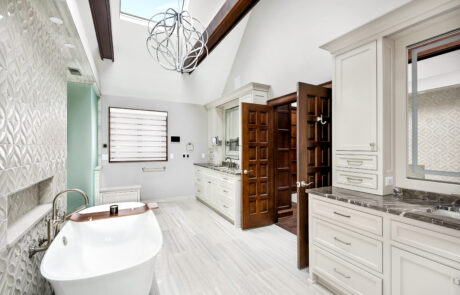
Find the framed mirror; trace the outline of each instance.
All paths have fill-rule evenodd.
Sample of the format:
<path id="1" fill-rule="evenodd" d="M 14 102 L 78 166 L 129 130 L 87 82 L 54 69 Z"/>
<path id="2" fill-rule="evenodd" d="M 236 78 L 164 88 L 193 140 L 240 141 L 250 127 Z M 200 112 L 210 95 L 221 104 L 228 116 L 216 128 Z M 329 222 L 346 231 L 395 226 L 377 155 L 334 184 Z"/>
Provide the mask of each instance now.
<path id="1" fill-rule="evenodd" d="M 407 108 L 406 112 L 407 118 L 407 178 L 450 183 L 460 183 L 460 30 L 456 30 L 407 47 Z"/>
<path id="2" fill-rule="evenodd" d="M 239 107 L 233 107 L 225 110 L 225 157 L 230 157 L 234 159 L 239 159 L 240 140 L 239 136 L 240 116 Z"/>

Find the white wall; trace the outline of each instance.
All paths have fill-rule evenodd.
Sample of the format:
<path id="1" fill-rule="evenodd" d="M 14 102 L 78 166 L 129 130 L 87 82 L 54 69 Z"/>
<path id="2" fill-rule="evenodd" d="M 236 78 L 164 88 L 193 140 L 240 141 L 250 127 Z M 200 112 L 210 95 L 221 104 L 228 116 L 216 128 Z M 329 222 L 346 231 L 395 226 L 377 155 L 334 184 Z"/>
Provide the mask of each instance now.
<path id="1" fill-rule="evenodd" d="M 349 0 L 345 1 L 329 0 L 282 0 L 263 0 L 256 5 L 252 12 L 226 85 L 224 93 L 230 91 L 250 82 L 254 81 L 272 86 L 272 93 L 274 97 L 286 94 L 295 90 L 298 81 L 314 84 L 326 82 L 332 80 L 332 59 L 328 52 L 321 50 L 319 46 L 375 18 L 410 1 L 407 0 Z"/>
<path id="2" fill-rule="evenodd" d="M 194 191 L 193 174 L 193 163 L 200 162 L 206 162 L 207 158 L 202 159 L 202 153 L 207 154 L 207 113 L 204 106 L 147 99 L 125 97 L 107 96 L 102 95 L 101 100 L 101 131 L 102 144 L 108 143 L 108 107 L 122 107 L 168 111 L 168 142 L 169 156 L 174 153 L 174 159 L 169 158 L 167 162 L 116 163 L 108 163 L 107 158 L 108 148 L 102 148 L 103 157 L 102 161 L 101 184 L 102 188 L 108 187 L 134 185 L 142 184 L 141 199 L 145 200 L 164 199 L 182 196 L 192 196 Z M 183 159 L 181 154 L 185 152 L 187 142 L 192 142 L 195 147 L 190 159 Z M 166 166 L 166 172 L 152 172 L 146 173 L 142 172 L 142 167 L 161 167 Z M 170 136 L 181 136 L 180 144 L 170 142 Z"/>

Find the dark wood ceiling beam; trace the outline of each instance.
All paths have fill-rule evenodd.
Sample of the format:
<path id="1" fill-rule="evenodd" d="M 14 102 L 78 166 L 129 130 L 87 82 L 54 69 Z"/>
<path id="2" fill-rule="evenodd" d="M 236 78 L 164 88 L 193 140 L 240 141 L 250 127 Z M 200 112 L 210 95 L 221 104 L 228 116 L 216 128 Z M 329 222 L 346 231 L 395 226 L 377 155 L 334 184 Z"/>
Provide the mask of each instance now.
<path id="1" fill-rule="evenodd" d="M 97 38 L 99 51 L 100 53 L 101 59 L 110 59 L 114 62 L 114 56 L 112 34 L 111 23 L 110 4 L 110 0 L 89 0 L 94 26 Z"/>
<path id="2" fill-rule="evenodd" d="M 211 21 L 205 31 L 207 32 L 208 38 L 207 46 L 209 55 L 214 49 L 251 9 L 260 1 L 258 0 L 226 0 L 220 9 Z M 198 59 L 197 66 L 205 59 L 207 55 L 203 53 Z M 185 63 L 186 64 L 190 63 L 190 59 L 187 59 Z"/>

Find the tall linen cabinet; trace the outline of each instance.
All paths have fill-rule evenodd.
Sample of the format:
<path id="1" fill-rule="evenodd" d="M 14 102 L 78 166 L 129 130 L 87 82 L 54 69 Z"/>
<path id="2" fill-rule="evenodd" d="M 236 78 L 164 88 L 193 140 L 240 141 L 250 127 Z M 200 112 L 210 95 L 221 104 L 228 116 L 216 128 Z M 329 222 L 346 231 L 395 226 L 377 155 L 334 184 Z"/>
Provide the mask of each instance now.
<path id="1" fill-rule="evenodd" d="M 381 195 L 391 193 L 393 186 L 393 153 L 394 149 L 392 140 L 393 128 L 393 92 L 392 77 L 393 73 L 392 58 L 394 52 L 393 41 L 385 38 L 379 38 L 368 43 L 355 48 L 343 48 L 332 52 L 334 60 L 333 89 L 333 186 Z M 323 48 L 328 49 L 327 43 Z"/>

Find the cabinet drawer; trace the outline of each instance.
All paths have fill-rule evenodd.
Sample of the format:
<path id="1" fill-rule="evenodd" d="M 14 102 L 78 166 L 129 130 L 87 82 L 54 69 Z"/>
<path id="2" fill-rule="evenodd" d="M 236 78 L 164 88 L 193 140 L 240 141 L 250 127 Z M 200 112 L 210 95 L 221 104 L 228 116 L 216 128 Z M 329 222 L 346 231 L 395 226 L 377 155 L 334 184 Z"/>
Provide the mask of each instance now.
<path id="1" fill-rule="evenodd" d="M 366 188 L 373 189 L 377 189 L 377 175 L 375 174 L 356 173 L 352 172 L 342 171 L 337 170 L 336 173 L 336 178 L 338 183 L 343 184 L 350 186 Z"/>
<path id="2" fill-rule="evenodd" d="M 204 192 L 203 185 L 199 184 L 195 184 L 195 196 L 200 198 L 204 198 L 203 197 Z"/>
<path id="3" fill-rule="evenodd" d="M 314 199 L 312 199 L 312 213 L 318 216 L 327 218 L 327 219 L 335 221 L 352 230 L 357 229 L 361 230 L 381 236 L 382 234 L 382 217 L 362 212 L 357 210 L 351 209 L 326 202 Z"/>
<path id="4" fill-rule="evenodd" d="M 128 191 L 124 192 L 120 192 L 102 193 L 101 199 L 103 204 L 115 203 L 120 202 L 135 202 L 139 201 L 138 197 L 138 193 L 135 191 Z"/>
<path id="5" fill-rule="evenodd" d="M 396 221 L 391 221 L 391 234 L 392 240 L 432 253 L 460 262 L 460 238 L 452 236 L 439 232 L 437 232 L 414 226 Z"/>
<path id="6" fill-rule="evenodd" d="M 199 184 L 201 184 L 205 183 L 205 180 L 204 175 L 200 174 L 195 174 L 195 182 Z"/>
<path id="7" fill-rule="evenodd" d="M 232 189 L 226 188 L 221 186 L 221 187 L 218 188 L 218 190 L 221 195 L 225 195 L 227 198 L 234 199 L 234 193 Z"/>
<path id="8" fill-rule="evenodd" d="M 227 177 L 223 177 L 221 180 L 221 181 L 220 185 L 224 188 L 231 190 L 233 189 L 235 185 L 235 181 L 232 179 Z"/>
<path id="9" fill-rule="evenodd" d="M 311 261 L 313 274 L 316 275 L 333 287 L 344 291 L 348 294 L 375 295 L 382 295 L 382 279 L 379 278 L 347 262 L 336 256 L 313 245 Z"/>
<path id="10" fill-rule="evenodd" d="M 316 242 L 349 258 L 379 272 L 382 272 L 382 242 L 366 237 L 362 235 L 320 220 L 316 218 L 313 218 L 312 231 L 313 240 Z"/>
<path id="11" fill-rule="evenodd" d="M 224 214 L 233 219 L 234 215 L 234 200 L 231 198 L 223 194 L 220 195 L 220 200 L 219 204 L 220 208 L 219 208 Z"/>
<path id="12" fill-rule="evenodd" d="M 371 170 L 377 170 L 377 158 L 376 156 L 368 155 L 349 155 L 337 154 L 336 157 L 336 165 L 337 167 L 346 168 L 356 169 Z"/>

